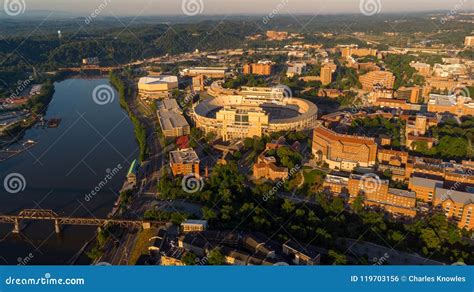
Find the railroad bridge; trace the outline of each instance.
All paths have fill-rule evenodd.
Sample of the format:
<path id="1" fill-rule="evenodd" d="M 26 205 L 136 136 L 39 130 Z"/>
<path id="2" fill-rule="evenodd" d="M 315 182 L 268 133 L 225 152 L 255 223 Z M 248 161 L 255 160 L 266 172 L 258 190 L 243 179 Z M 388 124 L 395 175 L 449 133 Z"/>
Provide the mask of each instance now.
<path id="1" fill-rule="evenodd" d="M 14 225 L 13 233 L 20 233 L 21 229 L 21 221 L 25 220 L 42 221 L 53 221 L 55 225 L 55 229 L 56 233 L 60 233 L 62 225 L 99 226 L 114 225 L 127 228 L 141 228 L 148 229 L 152 226 L 161 225 L 166 225 L 167 222 L 155 221 L 128 220 L 122 219 L 104 219 L 92 218 L 70 217 L 64 217 L 60 216 L 51 210 L 37 209 L 26 209 L 21 211 L 18 215 L 0 215 L 0 223 L 10 224 Z"/>
<path id="2" fill-rule="evenodd" d="M 103 67 L 96 65 L 86 65 L 84 66 L 79 67 L 59 68 L 60 72 L 61 71 L 80 72 L 85 71 L 93 71 L 108 72 L 120 69 L 120 67 Z"/>

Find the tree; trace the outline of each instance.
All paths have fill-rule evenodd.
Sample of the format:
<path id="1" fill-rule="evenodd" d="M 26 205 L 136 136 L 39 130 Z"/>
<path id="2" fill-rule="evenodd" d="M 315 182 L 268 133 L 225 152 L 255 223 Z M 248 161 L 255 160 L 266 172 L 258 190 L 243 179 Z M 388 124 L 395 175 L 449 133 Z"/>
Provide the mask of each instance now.
<path id="1" fill-rule="evenodd" d="M 428 249 L 434 250 L 440 248 L 440 241 L 434 230 L 430 228 L 426 228 L 421 231 L 421 235 L 420 237 L 421 239 Z"/>
<path id="2" fill-rule="evenodd" d="M 182 261 L 185 265 L 189 266 L 194 265 L 196 264 L 196 260 L 197 258 L 195 254 L 191 252 L 186 252 L 186 254 L 182 257 Z"/>
<path id="3" fill-rule="evenodd" d="M 208 258 L 208 264 L 211 265 L 224 265 L 225 263 L 225 258 L 222 254 L 218 249 L 213 249 L 215 250 L 210 251 L 207 256 Z"/>
<path id="4" fill-rule="evenodd" d="M 347 264 L 347 259 L 346 255 L 338 253 L 337 251 L 333 250 L 329 250 L 328 255 L 333 262 L 332 264 L 335 265 L 343 265 Z"/>

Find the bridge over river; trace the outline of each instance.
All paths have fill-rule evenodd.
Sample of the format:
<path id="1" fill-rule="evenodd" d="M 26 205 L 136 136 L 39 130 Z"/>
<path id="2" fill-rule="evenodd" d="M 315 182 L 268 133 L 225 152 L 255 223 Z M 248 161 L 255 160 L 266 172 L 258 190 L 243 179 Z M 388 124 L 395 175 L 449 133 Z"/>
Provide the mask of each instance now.
<path id="1" fill-rule="evenodd" d="M 13 224 L 14 226 L 13 233 L 20 233 L 21 229 L 21 221 L 25 220 L 40 221 L 53 221 L 55 225 L 55 229 L 56 233 L 60 233 L 61 229 L 61 225 L 71 225 L 94 226 L 98 226 L 102 227 L 108 225 L 114 225 L 126 228 L 139 228 L 148 229 L 152 226 L 163 226 L 167 224 L 167 222 L 157 221 L 132 220 L 120 219 L 105 219 L 93 218 L 71 217 L 66 217 L 60 216 L 51 210 L 35 209 L 25 209 L 18 213 L 18 215 L 0 215 L 0 223 L 9 224 Z"/>

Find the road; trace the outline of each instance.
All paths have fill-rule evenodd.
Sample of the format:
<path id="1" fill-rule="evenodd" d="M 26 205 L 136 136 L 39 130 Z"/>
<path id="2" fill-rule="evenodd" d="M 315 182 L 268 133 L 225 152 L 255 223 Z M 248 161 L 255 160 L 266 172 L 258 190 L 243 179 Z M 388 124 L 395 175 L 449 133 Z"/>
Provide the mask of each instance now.
<path id="1" fill-rule="evenodd" d="M 170 147 L 162 147 L 157 133 L 156 114 L 147 104 L 137 98 L 137 89 L 134 80 L 130 80 L 128 84 L 132 89 L 132 96 L 127 96 L 127 102 L 129 107 L 132 112 L 146 128 L 147 134 L 148 160 L 142 162 L 140 173 L 141 180 L 138 184 L 139 189 L 130 206 L 123 216 L 130 219 L 141 219 L 145 211 L 153 207 L 153 203 L 155 202 L 157 193 L 157 184 L 162 174 L 161 170 Z M 137 228 L 124 228 L 117 234 L 112 235 L 110 240 L 107 243 L 104 249 L 106 251 L 98 262 L 105 262 L 114 265 L 127 265 L 133 248 L 137 239 Z M 149 116 L 147 116 L 139 110 L 140 107 L 145 108 Z"/>

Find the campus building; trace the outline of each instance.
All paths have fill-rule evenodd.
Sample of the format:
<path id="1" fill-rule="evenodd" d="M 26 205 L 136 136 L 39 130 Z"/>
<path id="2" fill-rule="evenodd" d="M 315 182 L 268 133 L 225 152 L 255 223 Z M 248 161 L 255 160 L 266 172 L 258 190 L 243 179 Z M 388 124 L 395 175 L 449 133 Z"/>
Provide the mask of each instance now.
<path id="1" fill-rule="evenodd" d="M 474 47 L 474 36 L 467 36 L 465 37 L 465 41 L 464 43 L 465 47 Z"/>
<path id="2" fill-rule="evenodd" d="M 375 88 L 380 87 L 388 89 L 393 89 L 395 81 L 395 77 L 392 72 L 386 71 L 373 71 L 359 77 L 359 81 L 361 82 L 363 90 L 367 91 L 371 91 Z"/>
<path id="3" fill-rule="evenodd" d="M 474 103 L 471 98 L 463 96 L 449 95 L 430 94 L 428 105 L 428 111 L 435 113 L 443 113 L 447 112 L 459 117 L 469 115 L 474 115 Z"/>
<path id="4" fill-rule="evenodd" d="M 356 56 L 360 57 L 371 56 L 377 56 L 377 51 L 376 49 L 368 48 L 359 48 L 356 46 L 345 46 L 340 49 L 341 53 L 342 53 L 342 57 L 347 58 L 345 57 Z"/>
<path id="5" fill-rule="evenodd" d="M 179 137 L 191 134 L 190 133 L 190 126 L 184 117 L 180 108 L 175 99 L 167 98 L 168 99 L 158 100 L 157 103 L 157 115 L 159 124 L 165 137 Z"/>
<path id="6" fill-rule="evenodd" d="M 253 176 L 257 179 L 263 178 L 274 181 L 279 180 L 283 180 L 288 177 L 288 168 L 282 167 L 277 166 L 277 162 L 275 157 L 271 156 L 266 156 L 263 154 L 258 157 L 257 161 L 253 167 Z"/>
<path id="7" fill-rule="evenodd" d="M 141 98 L 152 99 L 167 97 L 170 95 L 170 91 L 174 89 L 178 88 L 178 78 L 175 76 L 162 75 L 160 76 L 153 76 L 143 77 L 139 79 L 138 85 L 139 95 Z"/>
<path id="8" fill-rule="evenodd" d="M 278 31 L 268 31 L 267 30 L 266 35 L 269 40 L 283 40 L 287 39 L 289 35 L 288 32 Z"/>
<path id="9" fill-rule="evenodd" d="M 376 207 L 381 208 L 390 213 L 397 216 L 401 216 L 412 217 L 416 216 L 416 194 L 413 192 L 392 188 L 389 187 L 389 181 L 380 179 L 376 175 L 366 176 L 352 174 L 348 177 L 335 175 L 330 175 L 326 177 L 323 186 L 329 191 L 335 195 L 341 194 L 346 196 L 351 204 L 360 195 L 363 199 L 363 204 L 366 206 Z"/>
<path id="10" fill-rule="evenodd" d="M 170 152 L 170 165 L 172 172 L 174 176 L 184 175 L 184 176 L 188 175 L 193 174 L 199 177 L 200 175 L 200 161 L 198 156 L 193 149 L 189 148 L 189 149 L 178 150 Z"/>
<path id="11" fill-rule="evenodd" d="M 327 85 L 331 83 L 332 81 L 333 69 L 329 66 L 325 66 L 321 68 L 320 78 L 322 85 Z"/>
<path id="12" fill-rule="evenodd" d="M 269 76 L 272 74 L 273 63 L 270 61 L 261 61 L 257 63 L 253 63 L 245 64 L 243 67 L 243 73 L 246 75 L 252 74 L 256 75 Z"/>
<path id="13" fill-rule="evenodd" d="M 425 202 L 433 202 L 436 188 L 443 188 L 444 182 L 440 180 L 418 177 L 414 176 L 409 179 L 409 184 L 408 188 L 412 191 L 416 193 L 416 198 Z"/>
<path id="14" fill-rule="evenodd" d="M 410 103 L 414 104 L 419 102 L 421 97 L 421 88 L 417 86 L 413 86 L 415 87 L 401 87 L 397 90 L 396 94 L 396 98 L 408 101 Z"/>
<path id="15" fill-rule="evenodd" d="M 445 213 L 448 218 L 452 218 L 457 221 L 459 228 L 464 228 L 471 231 L 474 227 L 473 213 L 474 207 L 474 194 L 447 189 L 440 188 L 436 188 L 433 205 L 437 206 L 441 206 L 445 212 Z"/>
<path id="16" fill-rule="evenodd" d="M 340 134 L 321 126 L 315 128 L 313 135 L 312 151 L 316 158 L 327 163 L 331 169 L 337 169 L 350 171 L 357 167 L 370 167 L 375 165 L 377 157 L 377 145 L 374 138 L 346 135 Z"/>
<path id="17" fill-rule="evenodd" d="M 427 77 L 431 75 L 431 65 L 429 64 L 417 62 L 413 62 L 409 65 L 417 71 L 419 75 L 421 75 L 425 77 Z"/>
<path id="18" fill-rule="evenodd" d="M 181 71 L 181 75 L 191 77 L 196 77 L 201 75 L 210 78 L 223 78 L 225 77 L 227 72 L 228 72 L 228 68 L 226 67 L 191 67 L 185 69 Z"/>

